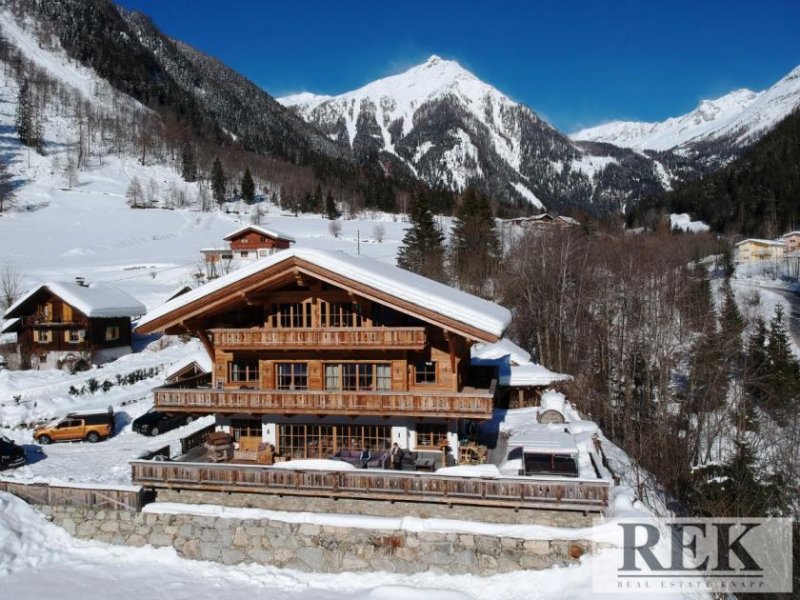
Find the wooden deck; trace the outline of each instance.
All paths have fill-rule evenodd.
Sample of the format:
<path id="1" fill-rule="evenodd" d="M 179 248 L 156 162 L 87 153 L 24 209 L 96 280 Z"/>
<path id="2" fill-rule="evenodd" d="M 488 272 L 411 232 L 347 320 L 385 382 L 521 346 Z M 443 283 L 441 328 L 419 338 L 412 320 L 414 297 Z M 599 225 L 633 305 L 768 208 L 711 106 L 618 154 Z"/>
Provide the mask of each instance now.
<path id="1" fill-rule="evenodd" d="M 493 479 L 457 477 L 431 474 L 360 470 L 356 471 L 310 471 L 227 464 L 131 461 L 133 483 L 152 489 L 196 490 L 227 493 L 245 493 L 312 496 L 332 498 L 351 498 L 388 501 L 423 502 L 453 505 L 467 505 L 591 512 L 600 512 L 607 506 L 610 482 L 605 480 L 552 480 L 528 478 L 507 478 Z"/>
<path id="2" fill-rule="evenodd" d="M 316 415 L 332 414 L 345 415 L 442 417 L 455 418 L 488 419 L 492 417 L 493 403 L 493 390 L 469 389 L 459 393 L 433 391 L 422 394 L 418 392 L 336 391 L 308 390 L 304 391 L 190 388 L 166 386 L 154 389 L 154 407 L 167 412 L 186 412 L 271 414 Z"/>
<path id="3" fill-rule="evenodd" d="M 335 328 L 314 328 L 271 329 L 265 328 L 235 329 L 212 329 L 214 346 L 222 350 L 260 350 L 273 349 L 290 351 L 307 349 L 322 350 L 396 349 L 411 350 L 422 350 L 427 343 L 425 327 L 381 327 Z"/>

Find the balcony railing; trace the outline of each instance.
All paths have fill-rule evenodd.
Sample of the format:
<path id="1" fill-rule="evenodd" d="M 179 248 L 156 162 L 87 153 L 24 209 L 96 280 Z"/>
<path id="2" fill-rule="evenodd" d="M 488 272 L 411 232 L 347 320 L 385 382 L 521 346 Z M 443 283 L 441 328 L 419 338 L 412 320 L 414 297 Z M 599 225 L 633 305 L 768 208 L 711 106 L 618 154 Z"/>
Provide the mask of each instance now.
<path id="1" fill-rule="evenodd" d="M 425 327 L 406 327 L 402 328 L 384 327 L 367 327 L 363 328 L 316 328 L 274 329 L 259 328 L 247 329 L 211 329 L 215 346 L 221 349 L 279 349 L 292 350 L 313 348 L 337 350 L 348 349 L 397 349 L 422 350 L 426 343 Z"/>
<path id="2" fill-rule="evenodd" d="M 485 419 L 491 418 L 493 406 L 493 390 L 477 390 L 459 393 L 430 392 L 328 391 L 317 390 L 299 391 L 160 387 L 154 389 L 155 407 L 170 412 L 246 413 L 259 414 L 304 414 L 315 415 L 328 414 L 351 415 L 442 417 Z"/>
<path id="3" fill-rule="evenodd" d="M 419 473 L 398 473 L 383 471 L 311 471 L 269 468 L 262 466 L 224 465 L 203 463 L 132 461 L 131 465 L 133 482 L 146 488 L 187 489 L 233 493 L 250 493 L 354 498 L 395 501 L 426 502 L 453 505 L 482 505 L 515 509 L 526 508 L 601 512 L 607 506 L 610 481 L 600 479 L 566 480 L 555 478 L 471 478 Z"/>

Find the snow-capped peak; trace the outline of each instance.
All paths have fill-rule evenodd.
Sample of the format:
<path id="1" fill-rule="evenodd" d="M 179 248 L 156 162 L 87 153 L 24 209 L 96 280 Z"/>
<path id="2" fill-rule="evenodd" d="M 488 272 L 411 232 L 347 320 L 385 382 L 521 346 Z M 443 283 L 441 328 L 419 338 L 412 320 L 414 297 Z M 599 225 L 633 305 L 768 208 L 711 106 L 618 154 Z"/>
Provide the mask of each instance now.
<path id="1" fill-rule="evenodd" d="M 331 96 L 316 94 L 304 91 L 299 93 L 282 97 L 279 101 L 285 106 L 293 106 L 318 101 L 323 101 L 331 98 Z"/>
<path id="2" fill-rule="evenodd" d="M 756 92 L 746 89 L 739 89 L 713 100 L 703 100 L 696 109 L 687 114 L 657 123 L 650 123 L 617 121 L 581 130 L 571 135 L 574 140 L 604 142 L 640 150 L 667 150 L 703 142 L 727 139 L 734 147 L 746 145 L 755 141 L 800 106 L 800 66 L 794 69 L 771 87 L 763 92 Z"/>

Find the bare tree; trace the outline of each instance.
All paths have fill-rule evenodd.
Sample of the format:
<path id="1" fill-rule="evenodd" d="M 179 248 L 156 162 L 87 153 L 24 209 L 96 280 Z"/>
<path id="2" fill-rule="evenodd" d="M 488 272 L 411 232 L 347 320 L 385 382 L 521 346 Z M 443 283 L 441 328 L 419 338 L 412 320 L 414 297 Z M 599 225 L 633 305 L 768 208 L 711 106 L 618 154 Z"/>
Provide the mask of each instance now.
<path id="1" fill-rule="evenodd" d="M 385 228 L 383 224 L 379 223 L 374 226 L 373 231 L 373 236 L 375 240 L 379 243 L 383 243 L 385 236 Z"/>
<path id="2" fill-rule="evenodd" d="M 22 278 L 20 273 L 16 266 L 11 262 L 5 261 L 0 266 L 0 309 L 4 312 L 19 299 L 22 292 Z"/>
<path id="3" fill-rule="evenodd" d="M 128 203 L 131 208 L 144 208 L 145 202 L 144 192 L 140 183 L 138 177 L 134 176 L 129 185 L 126 192 L 126 198 Z"/>
<path id="4" fill-rule="evenodd" d="M 14 186 L 12 180 L 12 175 L 8 172 L 6 163 L 0 163 L 0 214 L 1 214 L 15 203 Z"/>

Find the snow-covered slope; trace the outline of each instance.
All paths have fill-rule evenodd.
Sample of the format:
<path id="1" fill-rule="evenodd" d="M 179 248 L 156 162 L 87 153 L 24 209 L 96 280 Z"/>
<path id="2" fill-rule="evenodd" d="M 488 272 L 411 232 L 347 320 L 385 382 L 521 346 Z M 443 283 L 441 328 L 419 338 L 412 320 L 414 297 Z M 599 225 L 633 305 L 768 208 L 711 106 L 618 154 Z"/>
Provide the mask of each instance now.
<path id="1" fill-rule="evenodd" d="M 741 88 L 714 100 L 703 100 L 696 109 L 684 115 L 656 123 L 616 121 L 578 131 L 571 136 L 573 140 L 603 142 L 626 148 L 661 151 L 675 149 L 690 149 L 704 143 L 719 142 L 736 149 L 754 142 L 800 106 L 800 66 L 762 93 Z"/>

